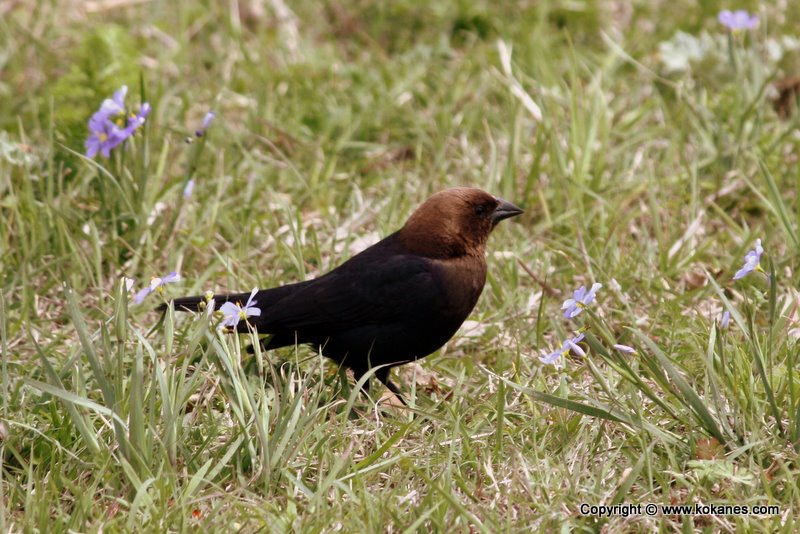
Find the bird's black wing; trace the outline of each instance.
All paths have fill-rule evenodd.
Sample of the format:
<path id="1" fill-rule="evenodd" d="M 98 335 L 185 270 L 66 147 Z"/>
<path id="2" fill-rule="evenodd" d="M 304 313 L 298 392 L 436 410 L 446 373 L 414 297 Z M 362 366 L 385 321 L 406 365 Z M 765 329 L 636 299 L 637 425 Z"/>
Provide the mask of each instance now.
<path id="1" fill-rule="evenodd" d="M 326 275 L 306 283 L 285 298 L 272 302 L 260 317 L 251 317 L 249 321 L 263 333 L 300 330 L 328 332 L 360 325 L 389 323 L 402 318 L 426 315 L 433 308 L 441 304 L 443 298 L 441 287 L 437 280 L 435 264 L 430 260 L 419 256 L 400 253 L 374 254 L 362 258 L 356 257 Z"/>

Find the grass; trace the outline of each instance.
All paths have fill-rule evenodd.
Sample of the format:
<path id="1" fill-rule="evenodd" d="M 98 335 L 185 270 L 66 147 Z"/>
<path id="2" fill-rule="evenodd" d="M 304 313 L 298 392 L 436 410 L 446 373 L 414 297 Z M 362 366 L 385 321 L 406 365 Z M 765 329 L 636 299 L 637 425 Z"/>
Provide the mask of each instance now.
<path id="1" fill-rule="evenodd" d="M 793 532 L 797 529 L 800 422 L 796 272 L 800 220 L 797 113 L 781 120 L 773 108 L 773 83 L 798 73 L 800 54 L 789 42 L 798 7 L 755 6 L 763 22 L 752 34 L 728 36 L 716 21 L 714 3 L 516 2 L 263 2 L 50 2 L 25 0 L 0 6 L 0 131 L 0 349 L 0 531 L 378 531 L 679 530 Z M 155 314 L 156 294 L 137 307 L 130 300 L 121 277 L 135 277 L 137 286 L 175 269 L 185 278 L 168 295 L 267 287 L 321 274 L 398 227 L 427 195 L 454 184 L 482 187 L 526 208 L 523 218 L 500 225 L 490 241 L 488 284 L 467 326 L 436 355 L 396 371 L 413 409 L 378 408 L 328 362 L 305 346 L 247 356 L 248 339 L 217 335 L 203 318 Z M 154 109 L 142 131 L 109 159 L 82 157 L 87 119 L 123 83 L 130 103 L 149 101 Z M 590 516 L 580 514 L 581 506 L 627 503 L 777 505 L 779 514 Z M 669 72 L 664 61 L 677 30 L 714 44 L 685 68 Z M 579 328 L 586 328 L 586 357 L 568 355 L 559 370 L 538 361 Z M 576 287 L 603 282 L 597 302 L 571 322 L 558 309 Z M 762 272 L 731 280 L 757 237 L 763 240 Z M 218 116 L 202 139 L 192 135 L 209 108 Z M 634 356 L 613 350 L 615 342 L 636 347 Z M 732 312 L 729 328 L 718 326 L 723 309 Z M 189 199 L 181 195 L 190 178 L 198 184 Z"/>

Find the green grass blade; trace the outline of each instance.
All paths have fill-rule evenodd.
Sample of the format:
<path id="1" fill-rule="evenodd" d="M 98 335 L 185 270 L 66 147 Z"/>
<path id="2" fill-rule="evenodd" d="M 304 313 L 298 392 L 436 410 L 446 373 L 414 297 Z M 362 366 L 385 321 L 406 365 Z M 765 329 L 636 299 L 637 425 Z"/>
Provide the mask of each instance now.
<path id="1" fill-rule="evenodd" d="M 98 414 L 107 418 L 111 421 L 115 422 L 120 425 L 123 429 L 127 430 L 126 423 L 113 411 L 89 399 L 74 394 L 61 388 L 29 378 L 23 380 L 32 387 L 46 393 L 52 395 L 72 404 L 86 408 Z"/>
<path id="2" fill-rule="evenodd" d="M 778 185 L 769 169 L 764 161 L 759 158 L 758 162 L 762 175 L 766 181 L 770 202 L 767 202 L 768 207 L 775 213 L 785 233 L 793 243 L 796 250 L 800 250 L 800 239 L 798 239 L 797 230 L 793 225 L 789 216 L 789 211 L 784 201 Z"/>
<path id="3" fill-rule="evenodd" d="M 64 404 L 73 423 L 86 444 L 93 454 L 100 454 L 100 447 L 96 437 L 96 432 L 90 421 L 81 414 L 74 403 L 67 401 Z M 36 350 L 43 367 L 48 378 L 52 382 L 54 387 L 64 390 L 64 386 L 58 374 L 53 368 L 40 346 L 33 338 L 31 341 Z"/>
<path id="4" fill-rule="evenodd" d="M 716 421 L 694 389 L 689 384 L 673 365 L 668 357 L 663 352 L 649 337 L 637 330 L 633 330 L 634 334 L 646 345 L 661 364 L 664 370 L 678 389 L 682 396 L 682 400 L 693 412 L 707 432 L 722 443 L 728 442 L 721 432 Z"/>

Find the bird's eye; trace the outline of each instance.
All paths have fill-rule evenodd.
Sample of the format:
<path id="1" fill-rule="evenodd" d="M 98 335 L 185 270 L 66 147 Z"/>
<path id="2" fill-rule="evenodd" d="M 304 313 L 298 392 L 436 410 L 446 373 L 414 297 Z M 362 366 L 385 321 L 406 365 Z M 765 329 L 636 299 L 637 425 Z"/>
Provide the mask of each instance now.
<path id="1" fill-rule="evenodd" d="M 479 205 L 475 207 L 474 211 L 476 215 L 482 215 L 486 212 L 487 208 L 485 205 Z"/>

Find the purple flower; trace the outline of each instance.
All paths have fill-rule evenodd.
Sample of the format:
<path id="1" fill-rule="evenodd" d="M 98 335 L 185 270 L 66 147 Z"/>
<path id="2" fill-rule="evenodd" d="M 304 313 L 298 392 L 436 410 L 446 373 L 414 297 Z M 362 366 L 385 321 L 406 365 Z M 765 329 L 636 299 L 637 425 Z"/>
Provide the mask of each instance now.
<path id="1" fill-rule="evenodd" d="M 90 134 L 85 142 L 86 156 L 92 158 L 99 152 L 105 158 L 110 157 L 110 151 L 121 144 L 143 125 L 151 110 L 151 106 L 147 103 L 142 104 L 138 112 L 127 114 L 125 107 L 125 99 L 127 92 L 127 86 L 123 86 L 120 90 L 114 93 L 113 98 L 103 100 L 99 110 L 93 114 L 89 121 Z"/>
<path id="2" fill-rule="evenodd" d="M 760 258 L 764 251 L 763 247 L 761 245 L 761 239 L 756 239 L 755 248 L 747 253 L 745 257 L 745 262 L 742 268 L 741 268 L 734 274 L 733 281 L 742 278 L 754 270 L 761 270 L 760 263 Z"/>
<path id="3" fill-rule="evenodd" d="M 746 10 L 739 10 L 732 12 L 729 10 L 721 10 L 718 15 L 718 19 L 721 24 L 732 31 L 739 31 L 757 28 L 759 20 L 758 16 L 749 14 Z"/>
<path id="4" fill-rule="evenodd" d="M 148 285 L 137 292 L 134 297 L 134 302 L 139 305 L 147 295 L 154 291 L 163 292 L 163 289 L 166 284 L 180 281 L 180 275 L 176 272 L 172 272 L 162 278 L 158 277 L 153 277 Z"/>
<path id="5" fill-rule="evenodd" d="M 244 307 L 241 306 L 241 303 L 225 302 L 220 308 L 220 312 L 222 312 L 224 317 L 220 325 L 222 327 L 235 328 L 241 320 L 246 320 L 251 316 L 261 316 L 261 310 L 254 305 L 258 302 L 254 298 L 259 289 L 254 287 Z"/>
<path id="6" fill-rule="evenodd" d="M 130 134 L 134 133 L 133 132 L 144 124 L 147 117 L 150 113 L 152 108 L 149 103 L 145 102 L 140 107 L 138 113 L 131 113 L 128 119 L 128 125 L 127 130 L 130 130 Z"/>
<path id="7" fill-rule="evenodd" d="M 128 89 L 124 84 L 118 91 L 116 91 L 111 99 L 105 99 L 102 103 L 98 113 L 106 117 L 110 117 L 118 115 L 125 115 L 125 100 Z"/>
<path id="8" fill-rule="evenodd" d="M 588 293 L 584 285 L 573 292 L 573 297 L 564 301 L 560 309 L 565 310 L 564 317 L 570 319 L 575 317 L 581 313 L 585 307 L 589 305 L 595 298 L 597 291 L 602 288 L 602 284 L 598 283 L 594 283 Z"/>
<path id="9" fill-rule="evenodd" d="M 572 339 L 565 340 L 562 346 L 562 352 L 565 356 L 571 350 L 580 356 L 585 357 L 586 355 L 585 351 L 576 343 L 580 342 L 585 337 L 582 333 Z"/>
<path id="10" fill-rule="evenodd" d="M 572 351 L 573 351 L 580 356 L 586 356 L 585 351 L 577 344 L 585 337 L 582 333 L 572 339 L 568 339 L 563 342 L 561 349 L 539 357 L 540 361 L 545 364 L 550 364 L 555 366 L 559 366 L 558 363 L 561 357 L 565 357 Z"/>
<path id="11" fill-rule="evenodd" d="M 545 355 L 538 358 L 544 364 L 549 365 L 560 366 L 558 363 L 562 355 L 561 351 L 555 351 Z"/>
<path id="12" fill-rule="evenodd" d="M 193 190 L 195 186 L 195 181 L 194 179 L 190 179 L 186 184 L 183 190 L 183 198 L 186 199 L 190 198 L 192 194 Z"/>
<path id="13" fill-rule="evenodd" d="M 139 114 L 138 112 L 137 116 L 143 119 L 147 117 L 150 113 L 152 109 L 150 104 L 146 102 L 140 106 Z"/>
<path id="14" fill-rule="evenodd" d="M 725 310 L 722 315 L 720 322 L 720 328 L 725 329 L 727 329 L 729 325 L 730 319 L 730 312 L 729 310 Z"/>
<path id="15" fill-rule="evenodd" d="M 198 309 L 201 311 L 205 310 L 207 319 L 210 319 L 213 315 L 215 311 L 216 307 L 216 301 L 214 298 L 214 294 L 211 290 L 204 292 L 204 298 L 198 305 Z"/>
<path id="16" fill-rule="evenodd" d="M 629 346 L 622 344 L 614 344 L 613 347 L 621 352 L 627 353 L 630 354 L 635 353 L 635 349 Z"/>
<path id="17" fill-rule="evenodd" d="M 204 117 L 202 121 L 201 126 L 195 133 L 197 137 L 202 137 L 215 117 L 215 113 L 213 111 L 209 111 Z"/>
<path id="18" fill-rule="evenodd" d="M 89 121 L 90 134 L 85 142 L 86 156 L 92 159 L 99 151 L 105 159 L 110 157 L 110 150 L 117 146 L 121 143 L 120 139 L 119 130 L 116 126 L 98 111 Z"/>

